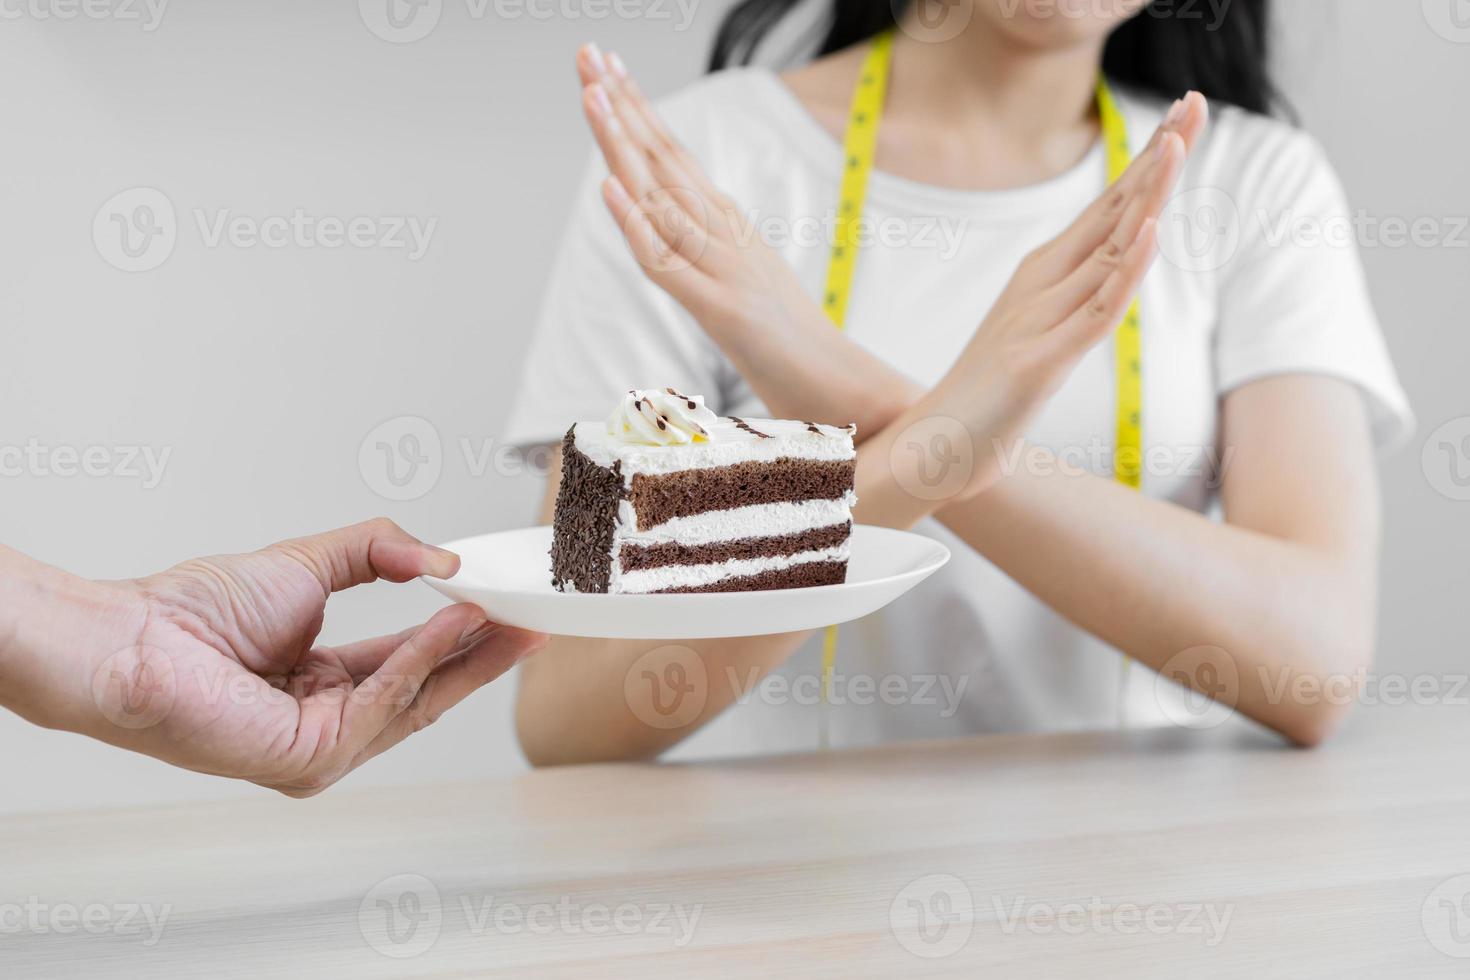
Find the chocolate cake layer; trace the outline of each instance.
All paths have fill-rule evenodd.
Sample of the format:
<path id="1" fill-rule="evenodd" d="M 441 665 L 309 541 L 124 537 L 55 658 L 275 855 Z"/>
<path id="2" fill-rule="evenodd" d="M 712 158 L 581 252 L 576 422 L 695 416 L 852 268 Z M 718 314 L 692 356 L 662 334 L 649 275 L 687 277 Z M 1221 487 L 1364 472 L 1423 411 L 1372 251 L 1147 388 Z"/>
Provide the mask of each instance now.
<path id="1" fill-rule="evenodd" d="M 748 591 L 799 588 L 837 584 L 845 582 L 847 565 L 846 561 L 816 561 L 796 565 L 783 569 L 775 569 L 754 575 L 724 579 L 707 585 L 681 587 L 661 590 L 656 594 L 677 594 Z"/>
<path id="2" fill-rule="evenodd" d="M 634 474 L 629 495 L 636 511 L 638 530 L 647 530 L 674 518 L 750 505 L 818 499 L 838 499 L 853 488 L 855 464 L 852 460 L 819 460 L 782 458 L 771 462 L 746 462 L 715 468 L 686 470 L 665 474 Z"/>
<path id="3" fill-rule="evenodd" d="M 560 588 L 568 580 L 581 592 L 606 592 L 609 587 L 613 541 L 617 525 L 618 507 L 624 493 L 620 463 L 610 468 L 599 466 L 577 448 L 570 430 L 564 439 L 562 477 L 556 504 L 551 554 L 554 586 Z"/>
<path id="4" fill-rule="evenodd" d="M 848 540 L 851 530 L 851 521 L 807 530 L 786 535 L 741 538 L 694 545 L 665 542 L 649 545 L 623 543 L 617 553 L 624 572 L 663 566 L 715 564 L 733 560 L 792 555 L 807 551 L 819 551 L 839 546 Z"/>

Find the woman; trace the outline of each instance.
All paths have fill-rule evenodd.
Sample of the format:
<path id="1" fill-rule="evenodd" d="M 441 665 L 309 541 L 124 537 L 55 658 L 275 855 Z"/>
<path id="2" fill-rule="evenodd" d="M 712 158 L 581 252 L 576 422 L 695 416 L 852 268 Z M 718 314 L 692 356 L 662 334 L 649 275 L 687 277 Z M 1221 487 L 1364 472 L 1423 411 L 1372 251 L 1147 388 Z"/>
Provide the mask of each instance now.
<path id="1" fill-rule="evenodd" d="M 1264 1 L 1234 3 L 1218 25 L 1131 0 L 1112 5 L 963 0 L 944 9 L 909 7 L 894 20 L 888 0 L 837 0 L 816 62 L 781 75 L 753 68 L 718 72 L 653 111 L 616 56 L 580 52 L 584 108 L 606 166 L 594 166 L 558 263 L 510 428 L 513 441 L 552 444 L 571 420 L 604 417 L 622 388 L 668 386 L 706 394 L 721 413 L 859 423 L 858 521 L 917 528 L 948 543 L 956 557 L 942 573 L 882 613 L 841 630 L 831 691 L 832 739 L 839 744 L 984 731 L 1070 729 L 1159 722 L 1172 712 L 1156 670 L 1304 745 L 1320 743 L 1343 716 L 1342 684 L 1368 665 L 1374 628 L 1378 523 L 1372 448 L 1404 438 L 1412 424 L 1351 249 L 1299 245 L 1289 227 L 1346 212 L 1340 186 L 1311 139 L 1268 116 Z M 533 763 L 654 756 L 741 701 L 699 740 L 707 751 L 810 746 L 817 718 L 796 682 L 820 676 L 820 643 L 798 635 L 686 644 L 556 640 L 524 671 L 517 715 L 522 746 Z M 675 726 L 636 710 L 637 680 L 673 657 L 699 709 Z M 791 2 L 748 0 L 729 15 L 716 48 L 715 68 L 751 51 Z M 871 224 L 862 241 L 840 230 L 837 244 L 796 231 L 854 211 Z M 840 246 L 859 248 L 850 288 L 844 287 Z M 878 124 L 869 174 L 860 130 Z M 1168 257 L 1144 280 L 1160 235 Z M 1119 144 L 1134 162 L 1118 177 Z M 782 683 L 752 686 L 773 670 Z"/>

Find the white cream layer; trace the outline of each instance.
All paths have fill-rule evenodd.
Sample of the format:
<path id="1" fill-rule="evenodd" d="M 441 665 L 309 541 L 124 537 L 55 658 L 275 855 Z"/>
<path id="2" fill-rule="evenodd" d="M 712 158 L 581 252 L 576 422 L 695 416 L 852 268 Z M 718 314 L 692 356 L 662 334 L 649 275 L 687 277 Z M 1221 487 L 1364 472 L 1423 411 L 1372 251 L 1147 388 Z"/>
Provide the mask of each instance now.
<path id="1" fill-rule="evenodd" d="M 771 437 L 761 438 L 746 431 L 727 418 L 721 418 L 710 429 L 710 439 L 682 445 L 657 446 L 629 444 L 609 436 L 603 422 L 577 422 L 574 431 L 575 446 L 597 464 L 606 468 L 621 462 L 625 485 L 630 485 L 634 474 L 664 474 L 693 469 L 705 469 L 745 462 L 770 462 L 780 459 L 827 460 L 849 460 L 855 458 L 852 430 L 819 425 L 818 432 L 811 432 L 804 421 L 749 419 L 747 424 Z"/>
<path id="2" fill-rule="evenodd" d="M 633 504 L 627 500 L 620 501 L 614 551 L 615 560 L 618 547 L 625 542 L 644 545 L 671 542 L 687 545 L 697 545 L 755 537 L 782 536 L 843 523 L 851 519 L 851 508 L 856 502 L 856 494 L 850 491 L 842 498 L 830 500 L 818 499 L 750 505 L 673 518 L 644 531 L 638 531 Z"/>
<path id="3" fill-rule="evenodd" d="M 849 546 L 845 543 L 834 548 L 802 552 L 793 555 L 767 556 L 700 565 L 670 565 L 624 573 L 614 564 L 608 591 L 616 593 L 648 593 L 669 589 L 705 586 L 730 578 L 743 577 L 820 561 L 848 561 Z"/>

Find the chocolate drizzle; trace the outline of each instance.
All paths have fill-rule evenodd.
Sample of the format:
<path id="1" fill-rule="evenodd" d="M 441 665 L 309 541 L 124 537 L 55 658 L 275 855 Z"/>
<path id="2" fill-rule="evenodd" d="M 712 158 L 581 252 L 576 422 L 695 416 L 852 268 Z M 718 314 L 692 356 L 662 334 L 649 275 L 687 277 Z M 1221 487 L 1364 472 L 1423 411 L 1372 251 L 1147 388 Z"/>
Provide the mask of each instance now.
<path id="1" fill-rule="evenodd" d="M 688 396 L 681 393 L 671 387 L 666 387 L 664 391 L 675 398 L 679 398 L 685 401 L 688 409 L 693 410 L 698 409 L 698 404 Z"/>
<path id="2" fill-rule="evenodd" d="M 763 439 L 772 437 L 768 434 L 760 431 L 752 427 L 744 420 L 738 417 L 732 416 L 726 417 L 735 424 L 738 429 Z"/>

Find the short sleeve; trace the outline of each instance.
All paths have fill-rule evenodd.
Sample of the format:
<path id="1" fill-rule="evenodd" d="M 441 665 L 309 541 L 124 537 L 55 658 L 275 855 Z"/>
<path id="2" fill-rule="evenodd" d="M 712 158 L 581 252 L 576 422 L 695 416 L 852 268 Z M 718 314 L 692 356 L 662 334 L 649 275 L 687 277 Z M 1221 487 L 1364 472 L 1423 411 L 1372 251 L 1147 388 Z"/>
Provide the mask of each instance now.
<path id="1" fill-rule="evenodd" d="M 507 445 L 526 446 L 558 442 L 573 422 L 606 417 L 626 389 L 671 386 L 717 400 L 720 354 L 679 305 L 646 279 L 601 199 L 599 186 L 607 171 L 595 157 L 579 186 L 576 205 L 553 266 L 503 438 Z"/>
<path id="2" fill-rule="evenodd" d="M 1301 372 L 1331 375 L 1355 384 L 1364 398 L 1375 444 L 1382 452 L 1398 447 L 1413 434 L 1413 414 L 1395 372 L 1369 296 L 1343 188 L 1317 144 L 1304 134 L 1282 128 L 1252 147 L 1251 164 L 1243 168 L 1234 198 L 1241 234 L 1235 255 L 1222 271 L 1219 316 L 1215 338 L 1216 386 L 1222 395 L 1253 380 L 1284 373 Z"/>

